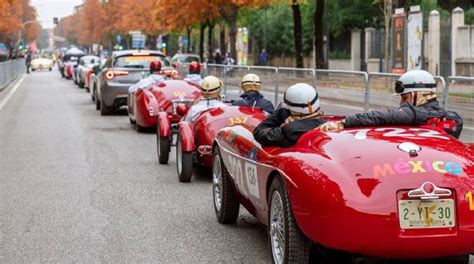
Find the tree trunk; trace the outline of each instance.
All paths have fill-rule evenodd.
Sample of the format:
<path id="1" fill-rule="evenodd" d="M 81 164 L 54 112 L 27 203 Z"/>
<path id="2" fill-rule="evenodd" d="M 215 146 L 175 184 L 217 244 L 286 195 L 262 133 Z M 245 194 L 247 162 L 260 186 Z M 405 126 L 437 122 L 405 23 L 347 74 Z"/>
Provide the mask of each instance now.
<path id="1" fill-rule="evenodd" d="M 235 20 L 231 21 L 230 22 L 229 40 L 230 42 L 230 53 L 232 58 L 237 62 L 236 43 L 237 25 L 237 21 L 235 17 Z"/>
<path id="2" fill-rule="evenodd" d="M 191 42 L 191 38 L 192 28 L 191 26 L 187 26 L 186 29 L 187 36 L 188 42 L 187 46 L 185 48 L 186 52 L 189 53 L 190 53 Z"/>
<path id="3" fill-rule="evenodd" d="M 325 63 L 323 46 L 324 44 L 323 37 L 324 27 L 323 20 L 324 14 L 325 0 L 316 0 L 316 6 L 314 18 L 314 35 L 315 55 L 316 59 L 315 63 L 317 69 L 323 69 L 327 68 Z"/>
<path id="4" fill-rule="evenodd" d="M 225 39 L 225 26 L 223 22 L 220 26 L 220 52 L 221 56 L 225 55 L 226 50 Z M 220 61 L 219 63 L 221 63 Z"/>
<path id="5" fill-rule="evenodd" d="M 294 39 L 295 43 L 296 59 L 296 67 L 299 68 L 304 68 L 304 64 L 302 52 L 302 24 L 300 8 L 298 3 L 297 0 L 293 0 L 291 7 L 293 12 L 294 28 Z"/>
<path id="6" fill-rule="evenodd" d="M 393 5 L 392 0 L 386 0 L 384 3 L 384 7 L 385 27 L 385 45 L 384 49 L 385 67 L 385 71 L 389 71 L 390 67 L 390 61 L 391 55 L 390 51 L 391 43 L 391 38 L 392 30 L 391 32 L 392 16 L 392 9 Z"/>
<path id="7" fill-rule="evenodd" d="M 206 59 L 211 60 L 212 60 L 212 56 L 214 48 L 213 45 L 213 34 L 214 26 L 215 24 L 209 21 L 208 22 L 208 58 Z"/>
<path id="8" fill-rule="evenodd" d="M 200 33 L 199 50 L 199 55 L 201 59 L 201 61 L 204 61 L 204 47 L 205 35 L 206 23 L 204 22 L 202 22 L 200 26 Z"/>

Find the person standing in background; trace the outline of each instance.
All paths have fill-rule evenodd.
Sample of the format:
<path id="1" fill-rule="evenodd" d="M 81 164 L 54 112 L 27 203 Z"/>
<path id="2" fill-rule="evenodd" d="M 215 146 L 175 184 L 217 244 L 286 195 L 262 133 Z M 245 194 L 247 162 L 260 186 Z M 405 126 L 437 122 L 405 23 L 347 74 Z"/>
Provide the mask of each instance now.
<path id="1" fill-rule="evenodd" d="M 268 58 L 268 54 L 267 54 L 265 49 L 262 49 L 261 53 L 259 55 L 259 65 L 264 66 L 268 65 L 267 64 Z"/>

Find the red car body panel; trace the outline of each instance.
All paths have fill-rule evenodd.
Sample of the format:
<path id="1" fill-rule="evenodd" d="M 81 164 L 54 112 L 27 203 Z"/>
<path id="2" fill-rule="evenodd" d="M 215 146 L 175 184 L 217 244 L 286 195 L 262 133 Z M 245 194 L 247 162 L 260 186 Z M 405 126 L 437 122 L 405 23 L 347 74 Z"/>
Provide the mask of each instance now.
<path id="1" fill-rule="evenodd" d="M 244 124 L 251 129 L 255 127 L 264 120 L 266 119 L 266 114 L 261 109 L 249 107 L 228 105 L 230 106 L 214 108 L 203 112 L 190 124 L 192 128 L 190 134 L 180 134 L 183 141 L 194 141 L 194 146 L 198 148 L 201 146 L 212 146 L 214 140 L 219 130 L 224 127 L 231 125 Z M 202 165 L 210 167 L 212 166 L 212 155 L 199 155 L 199 161 Z M 183 151 L 187 151 L 184 148 Z"/>
<path id="2" fill-rule="evenodd" d="M 66 66 L 66 71 L 65 69 L 66 75 L 65 73 L 66 78 L 71 79 L 72 79 L 73 76 L 74 66 L 72 63 L 67 63 Z"/>
<path id="3" fill-rule="evenodd" d="M 168 113 L 164 112 L 159 112 L 157 118 L 158 121 L 156 121 L 160 124 L 159 129 L 160 130 L 156 132 L 160 134 L 159 135 L 163 137 L 167 137 L 171 136 L 171 125 L 170 120 L 168 116 Z"/>
<path id="4" fill-rule="evenodd" d="M 136 121 L 139 126 L 146 127 L 152 127 L 156 126 L 157 118 L 158 113 L 163 112 L 167 113 L 168 118 L 170 119 L 168 123 L 177 123 L 183 117 L 174 113 L 173 112 L 173 107 L 172 100 L 179 99 L 195 99 L 201 96 L 199 88 L 191 83 L 181 80 L 167 80 L 148 87 L 143 88 L 139 88 L 133 93 L 129 93 L 129 115 L 131 119 Z"/>
<path id="5" fill-rule="evenodd" d="M 302 232 L 313 241 L 329 247 L 354 253 L 385 258 L 425 258 L 464 255 L 474 252 L 474 205 L 471 198 L 474 187 L 474 158 L 472 144 L 464 144 L 437 128 L 427 126 L 417 127 L 368 127 L 361 129 L 347 129 L 338 133 L 325 133 L 314 130 L 303 135 L 295 145 L 289 148 L 269 147 L 262 148 L 255 140 L 250 130 L 243 126 L 222 128 L 214 141 L 220 149 L 224 164 L 229 171 L 240 201 L 263 224 L 267 225 L 267 197 L 272 178 L 276 175 L 283 177 L 295 219 Z M 455 227 L 401 229 L 398 203 L 401 198 L 407 199 L 407 192 L 419 188 L 427 181 L 441 188 L 449 189 L 452 193 L 448 198 L 454 199 L 455 217 Z M 413 156 L 399 148 L 405 142 L 412 142 L 422 148 Z M 257 179 L 252 179 L 251 175 L 257 175 Z M 249 170 L 256 172 L 249 175 Z"/>
<path id="6" fill-rule="evenodd" d="M 182 150 L 185 152 L 191 152 L 195 150 L 195 140 L 194 136 L 193 129 L 190 123 L 185 121 L 183 121 L 179 123 L 179 128 L 178 132 L 181 137 L 181 142 Z"/>

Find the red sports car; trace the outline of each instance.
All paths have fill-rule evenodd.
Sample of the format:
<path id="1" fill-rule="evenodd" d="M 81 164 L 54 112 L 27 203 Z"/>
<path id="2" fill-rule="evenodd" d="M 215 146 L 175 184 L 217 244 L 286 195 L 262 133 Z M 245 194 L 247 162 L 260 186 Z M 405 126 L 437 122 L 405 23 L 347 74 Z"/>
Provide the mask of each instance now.
<path id="1" fill-rule="evenodd" d="M 177 131 L 176 152 L 177 157 L 176 160 L 178 177 L 181 182 L 190 182 L 193 171 L 193 164 L 197 163 L 208 167 L 212 167 L 212 144 L 218 131 L 223 127 L 241 124 L 244 124 L 250 128 L 254 128 L 266 118 L 266 113 L 259 108 L 238 106 L 230 106 L 213 108 L 202 112 L 193 122 L 181 121 L 178 125 Z M 168 135 L 172 131 L 167 131 Z"/>
<path id="2" fill-rule="evenodd" d="M 234 223 L 238 217 L 240 204 L 267 226 L 274 263 L 303 263 L 307 262 L 310 245 L 338 250 L 358 255 L 394 259 L 414 259 L 453 256 L 467 256 L 474 251 L 474 144 L 464 144 L 437 127 L 428 126 L 414 127 L 368 127 L 360 129 L 347 129 L 337 133 L 326 133 L 316 130 L 304 134 L 295 145 L 289 148 L 262 147 L 254 138 L 251 130 L 245 124 L 221 129 L 213 145 L 213 192 L 215 212 L 220 223 Z"/>
<path id="3" fill-rule="evenodd" d="M 177 112 L 173 102 L 176 101 L 192 101 L 201 96 L 199 87 L 194 84 L 181 80 L 166 80 L 144 88 L 139 88 L 133 93 L 128 93 L 128 111 L 131 124 L 136 124 L 137 131 L 141 131 L 153 127 L 157 126 L 157 116 L 163 115 L 164 119 L 168 119 L 172 123 L 177 123 L 187 111 Z"/>

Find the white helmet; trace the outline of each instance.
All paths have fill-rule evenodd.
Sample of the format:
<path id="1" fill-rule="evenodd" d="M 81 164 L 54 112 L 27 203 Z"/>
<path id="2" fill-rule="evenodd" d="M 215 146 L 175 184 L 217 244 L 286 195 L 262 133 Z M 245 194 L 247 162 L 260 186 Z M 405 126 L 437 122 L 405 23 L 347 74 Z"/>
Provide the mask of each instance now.
<path id="1" fill-rule="evenodd" d="M 251 73 L 244 75 L 241 82 L 241 88 L 246 92 L 252 91 L 256 91 L 259 92 L 261 87 L 261 81 L 258 75 Z"/>
<path id="2" fill-rule="evenodd" d="M 284 101 L 286 108 L 293 112 L 303 114 L 308 114 L 313 113 L 319 110 L 320 106 L 320 102 L 318 94 L 315 88 L 305 83 L 298 83 L 291 86 L 286 90 L 284 97 Z"/>
<path id="3" fill-rule="evenodd" d="M 413 70 L 405 73 L 396 81 L 395 86 L 395 92 L 398 94 L 403 94 L 412 92 L 425 91 L 436 92 L 436 82 L 433 76 L 429 72 L 422 70 Z"/>
<path id="4" fill-rule="evenodd" d="M 208 76 L 203 79 L 203 80 L 200 87 L 201 88 L 201 92 L 204 97 L 210 97 L 215 96 L 220 94 L 220 91 L 223 85 L 222 81 L 216 77 L 214 76 Z"/>

